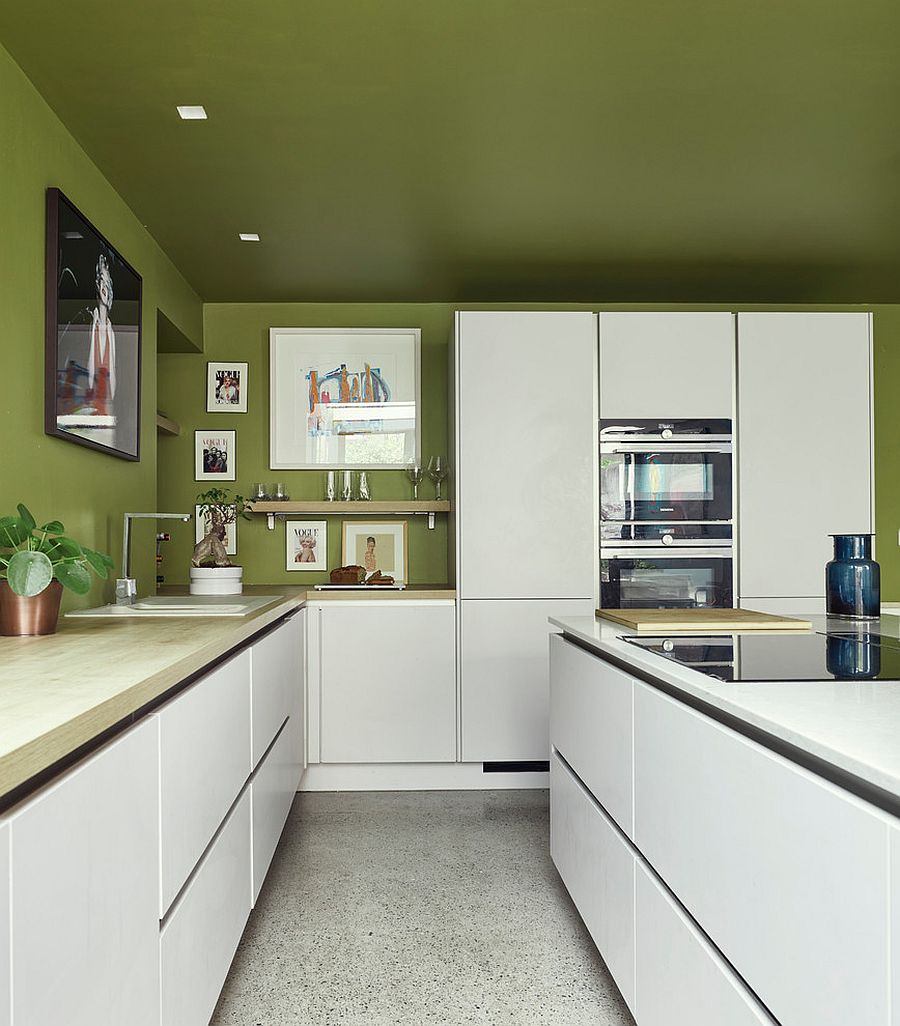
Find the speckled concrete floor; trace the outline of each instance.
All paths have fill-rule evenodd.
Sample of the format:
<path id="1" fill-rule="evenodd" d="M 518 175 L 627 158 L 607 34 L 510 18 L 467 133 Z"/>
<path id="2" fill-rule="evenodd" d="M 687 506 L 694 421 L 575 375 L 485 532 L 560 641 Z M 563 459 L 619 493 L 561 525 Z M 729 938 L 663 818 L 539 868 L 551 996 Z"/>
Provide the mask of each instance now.
<path id="1" fill-rule="evenodd" d="M 548 793 L 540 791 L 450 792 L 308 794 L 298 795 L 260 900 L 253 911 L 211 1026 L 382 1026 L 387 1024 L 509 1026 L 633 1026 L 633 1022 L 558 877 L 548 854 Z"/>

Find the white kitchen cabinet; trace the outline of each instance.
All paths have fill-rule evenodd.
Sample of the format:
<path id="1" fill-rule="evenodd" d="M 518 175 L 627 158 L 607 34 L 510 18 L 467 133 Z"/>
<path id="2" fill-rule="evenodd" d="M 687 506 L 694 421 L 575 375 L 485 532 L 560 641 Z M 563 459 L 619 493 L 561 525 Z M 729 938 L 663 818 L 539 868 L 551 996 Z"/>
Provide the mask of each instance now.
<path id="1" fill-rule="evenodd" d="M 295 709 L 297 696 L 302 694 L 302 678 L 301 661 L 303 649 L 301 622 L 296 615 L 284 621 L 254 642 L 251 648 L 252 738 L 252 765 L 256 766 L 287 718 Z"/>
<path id="2" fill-rule="evenodd" d="M 293 723 L 289 718 L 251 780 L 252 832 L 253 845 L 252 852 L 252 900 L 255 905 L 279 841 L 297 790 L 294 756 Z"/>
<path id="3" fill-rule="evenodd" d="M 871 315 L 864 313 L 743 313 L 738 315 L 738 368 L 739 582 L 741 601 L 753 607 L 753 598 L 823 598 L 825 566 L 832 555 L 831 533 L 873 532 L 871 368 Z"/>
<path id="4" fill-rule="evenodd" d="M 629 1008 L 634 1009 L 634 888 L 635 856 L 612 822 L 554 751 L 551 760 L 550 781 L 551 803 L 551 856 L 571 897 Z"/>
<path id="5" fill-rule="evenodd" d="M 307 686 L 308 658 L 308 641 L 307 636 L 309 620 L 309 610 L 303 607 L 296 615 L 299 647 L 298 662 L 299 683 L 292 695 L 289 730 L 292 741 L 291 761 L 293 768 L 294 790 L 298 790 L 302 776 L 307 766 L 309 745 L 308 734 L 308 690 Z"/>
<path id="6" fill-rule="evenodd" d="M 549 756 L 549 635 L 557 630 L 548 623 L 549 616 L 573 617 L 593 614 L 593 602 L 589 599 L 494 601 L 464 600 L 460 603 L 462 762 L 547 760 Z"/>
<path id="7" fill-rule="evenodd" d="M 14 1026 L 90 1026 L 127 1023 L 131 1026 L 160 1026 L 159 963 L 158 719 L 153 715 L 95 753 L 11 813 L 12 1019 Z"/>
<path id="8" fill-rule="evenodd" d="M 725 312 L 615 312 L 599 314 L 600 363 L 600 417 L 604 420 L 615 419 L 626 425 L 634 419 L 670 420 L 679 419 L 733 419 L 735 327 L 733 314 Z"/>
<path id="9" fill-rule="evenodd" d="M 634 690 L 635 841 L 639 850 L 691 915 L 783 1026 L 884 1026 L 888 1021 L 888 820 L 881 812 L 776 754 L 639 681 Z M 640 1014 L 641 976 L 637 981 Z"/>
<path id="10" fill-rule="evenodd" d="M 891 830 L 890 872 L 891 884 L 890 933 L 891 941 L 891 1007 L 892 1011 L 891 1026 L 900 1026 L 900 827 L 894 825 Z"/>
<path id="11" fill-rule="evenodd" d="M 637 859 L 634 891 L 635 1003 L 632 1007 L 638 1026 L 778 1026 L 741 982 L 732 970 L 641 862 Z M 793 1020 L 783 1020 L 782 1026 L 792 1026 Z"/>
<path id="12" fill-rule="evenodd" d="M 594 593 L 596 553 L 596 322 L 592 313 L 465 311 L 455 315 L 455 412 L 456 434 L 455 477 L 457 588 L 462 599 L 590 598 Z"/>
<path id="13" fill-rule="evenodd" d="M 632 741 L 632 679 L 625 673 L 558 635 L 550 635 L 550 741 L 609 815 L 629 837 L 633 832 Z"/>
<path id="14" fill-rule="evenodd" d="M 206 1026 L 211 1017 L 249 915 L 251 904 L 251 805 L 249 788 L 233 810 L 164 924 L 158 938 L 163 1026 Z M 97 1019 L 101 1022 L 131 1023 L 131 1018 Z"/>
<path id="15" fill-rule="evenodd" d="M 160 883 L 160 919 L 164 916 L 251 773 L 251 734 L 250 649 L 244 649 L 174 698 L 160 710 L 160 826 L 161 848 Z"/>
<path id="16" fill-rule="evenodd" d="M 450 601 L 356 602 L 327 603 L 319 609 L 320 678 L 318 682 L 320 719 L 320 760 L 324 763 L 429 763 L 456 761 L 455 605 Z"/>
<path id="17" fill-rule="evenodd" d="M 9 1026 L 11 1011 L 10 999 L 11 995 L 10 984 L 11 957 L 10 946 L 10 886 L 1 886 L 0 891 L 0 1026 Z M 0 881 L 10 881 L 10 830 L 8 824 L 4 823 L 0 827 Z"/>

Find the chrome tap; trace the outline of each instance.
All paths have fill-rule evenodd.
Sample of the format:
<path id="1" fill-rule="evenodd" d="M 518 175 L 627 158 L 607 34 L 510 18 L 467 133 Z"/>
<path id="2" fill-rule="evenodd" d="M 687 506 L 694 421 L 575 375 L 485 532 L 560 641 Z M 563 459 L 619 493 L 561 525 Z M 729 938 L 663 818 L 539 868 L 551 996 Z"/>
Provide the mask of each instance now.
<path id="1" fill-rule="evenodd" d="M 123 576 L 116 581 L 116 605 L 132 605 L 137 599 L 137 580 L 131 576 L 130 544 L 131 540 L 131 520 L 136 519 L 176 519 L 188 523 L 192 518 L 192 514 L 172 513 L 124 513 L 123 547 Z"/>

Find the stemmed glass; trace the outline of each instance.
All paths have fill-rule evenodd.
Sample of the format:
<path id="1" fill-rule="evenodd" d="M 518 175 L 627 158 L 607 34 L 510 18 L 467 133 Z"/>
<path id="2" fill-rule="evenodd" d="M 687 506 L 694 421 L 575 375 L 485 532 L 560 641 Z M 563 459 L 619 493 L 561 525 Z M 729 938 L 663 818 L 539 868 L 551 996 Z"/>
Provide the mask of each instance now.
<path id="1" fill-rule="evenodd" d="M 441 482 L 446 479 L 449 473 L 449 467 L 446 460 L 439 456 L 434 456 L 430 458 L 428 468 L 428 475 L 434 483 L 436 491 L 435 497 L 437 501 L 441 501 Z"/>
<path id="2" fill-rule="evenodd" d="M 413 487 L 413 497 L 416 502 L 418 499 L 418 486 L 424 477 L 424 471 L 417 461 L 413 460 L 406 465 L 406 473 Z"/>

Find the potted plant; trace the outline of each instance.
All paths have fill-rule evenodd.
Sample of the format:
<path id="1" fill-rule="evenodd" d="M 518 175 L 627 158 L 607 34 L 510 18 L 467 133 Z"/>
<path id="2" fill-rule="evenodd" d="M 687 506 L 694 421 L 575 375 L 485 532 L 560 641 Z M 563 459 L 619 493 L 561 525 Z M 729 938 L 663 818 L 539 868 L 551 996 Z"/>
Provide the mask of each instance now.
<path id="1" fill-rule="evenodd" d="M 198 509 L 198 518 L 202 518 L 208 526 L 205 535 L 193 550 L 190 575 L 190 594 L 239 595 L 242 591 L 242 567 L 231 563 L 225 545 L 227 528 L 241 518 L 250 519 L 247 501 L 240 495 L 231 496 L 227 489 L 212 488 L 197 495 Z"/>
<path id="2" fill-rule="evenodd" d="M 78 594 L 87 594 L 92 584 L 91 571 L 104 580 L 114 563 L 109 556 L 80 545 L 65 535 L 65 527 L 58 521 L 50 521 L 39 527 L 27 507 L 19 503 L 17 516 L 0 516 L 0 634 L 16 636 L 52 634 L 56 629 L 63 586 Z"/>

